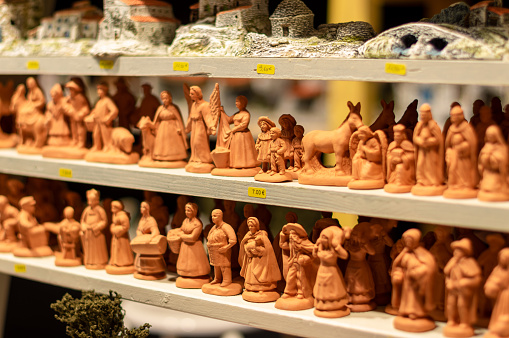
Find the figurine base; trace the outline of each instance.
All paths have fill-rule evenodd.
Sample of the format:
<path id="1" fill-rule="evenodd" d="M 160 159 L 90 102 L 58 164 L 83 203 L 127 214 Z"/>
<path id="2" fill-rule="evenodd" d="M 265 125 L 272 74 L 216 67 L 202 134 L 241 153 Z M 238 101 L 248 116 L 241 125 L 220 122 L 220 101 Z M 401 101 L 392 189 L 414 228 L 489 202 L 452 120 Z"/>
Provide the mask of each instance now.
<path id="1" fill-rule="evenodd" d="M 40 155 L 42 152 L 42 148 L 34 147 L 36 146 L 24 145 L 18 145 L 17 148 L 16 147 L 18 153 L 23 154 Z"/>
<path id="2" fill-rule="evenodd" d="M 493 202 L 497 202 L 508 201 L 509 199 L 509 195 L 508 193 L 500 192 L 488 192 L 480 190 L 478 193 L 477 197 L 480 201 Z"/>
<path id="3" fill-rule="evenodd" d="M 314 311 L 314 315 L 318 317 L 329 318 L 340 318 L 346 316 L 350 314 L 350 309 L 346 307 L 343 309 L 327 311 L 326 311 L 315 309 Z"/>
<path id="4" fill-rule="evenodd" d="M 12 148 L 16 146 L 18 142 L 18 138 L 16 134 L 12 134 L 8 135 L 9 134 L 4 134 L 0 136 L 0 148 Z"/>
<path id="5" fill-rule="evenodd" d="M 85 155 L 85 160 L 89 162 L 95 162 L 115 164 L 136 164 L 139 160 L 139 155 L 136 153 L 127 154 L 120 152 L 112 152 L 94 151 L 90 151 Z"/>
<path id="6" fill-rule="evenodd" d="M 221 296 L 233 296 L 242 293 L 242 286 L 236 283 L 232 282 L 230 285 L 223 287 L 219 284 L 212 284 L 208 283 L 203 285 L 201 288 L 203 293 Z"/>
<path id="7" fill-rule="evenodd" d="M 389 304 L 385 307 L 384 312 L 389 314 L 392 315 L 397 316 L 399 313 L 399 309 L 394 307 L 390 304 Z"/>
<path id="8" fill-rule="evenodd" d="M 202 286 L 209 283 L 210 282 L 210 278 L 209 276 L 189 277 L 185 277 L 179 276 L 176 281 L 176 286 L 180 288 L 189 289 L 198 289 L 202 288 Z"/>
<path id="9" fill-rule="evenodd" d="M 443 194 L 447 187 L 446 185 L 436 186 L 430 186 L 416 185 L 412 187 L 411 192 L 413 195 L 420 196 L 438 196 L 443 195 Z"/>
<path id="10" fill-rule="evenodd" d="M 296 311 L 310 309 L 314 307 L 314 297 L 304 298 L 297 298 L 296 296 L 283 298 L 286 295 L 282 294 L 284 295 L 275 302 L 275 308 L 283 310 Z"/>
<path id="11" fill-rule="evenodd" d="M 163 272 L 158 273 L 146 274 L 138 272 L 134 272 L 134 278 L 142 280 L 158 280 L 165 279 L 166 277 L 166 272 L 163 271 Z"/>
<path id="12" fill-rule="evenodd" d="M 259 173 L 254 176 L 254 179 L 257 181 L 267 182 L 274 183 L 279 183 L 293 181 L 293 180 L 292 176 L 290 172 L 285 172 L 284 176 L 278 173 L 275 173 L 272 175 L 265 172 L 262 173 Z"/>
<path id="13" fill-rule="evenodd" d="M 423 318 L 411 319 L 407 317 L 398 316 L 394 319 L 393 326 L 397 329 L 402 331 L 411 332 L 424 332 L 432 330 L 436 327 L 434 321 L 428 318 Z"/>
<path id="14" fill-rule="evenodd" d="M 52 158 L 75 159 L 83 159 L 89 151 L 88 149 L 68 146 L 45 146 L 42 150 L 42 156 L 45 157 Z"/>
<path id="15" fill-rule="evenodd" d="M 109 265 L 110 264 L 106 265 L 105 269 L 108 274 L 117 275 L 133 274 L 136 271 L 134 265 L 126 266 L 119 266 Z"/>
<path id="16" fill-rule="evenodd" d="M 350 175 L 339 176 L 338 174 L 336 177 L 334 168 L 329 168 L 325 169 L 322 169 L 319 171 L 312 174 L 301 172 L 298 178 L 299 184 L 311 185 L 328 186 L 340 186 L 345 187 L 352 180 L 352 176 Z"/>
<path id="17" fill-rule="evenodd" d="M 382 179 L 378 180 L 354 180 L 350 181 L 347 185 L 349 189 L 358 190 L 367 190 L 380 189 L 384 188 L 385 183 L 386 182 Z"/>
<path id="18" fill-rule="evenodd" d="M 67 258 L 63 258 L 63 254 L 60 252 L 55 252 L 55 265 L 57 266 L 68 267 L 79 266 L 83 264 L 82 258 L 80 257 L 72 259 Z"/>
<path id="19" fill-rule="evenodd" d="M 279 299 L 280 295 L 278 291 L 273 290 L 265 291 L 251 291 L 245 290 L 242 294 L 242 298 L 247 301 L 257 303 L 262 303 L 273 302 Z"/>
<path id="20" fill-rule="evenodd" d="M 374 301 L 370 301 L 372 302 L 361 304 L 349 304 L 347 305 L 351 312 L 366 312 L 374 310 L 376 308 L 376 304 Z"/>
<path id="21" fill-rule="evenodd" d="M 244 168 L 240 169 L 232 168 L 219 168 L 215 167 L 211 172 L 212 175 L 217 176 L 239 177 L 253 177 L 259 173 L 260 169 L 259 167 L 251 168 Z"/>
<path id="22" fill-rule="evenodd" d="M 466 188 L 462 189 L 453 189 L 449 188 L 444 191 L 443 196 L 444 198 L 455 199 L 465 199 L 476 198 L 478 194 L 478 190 L 474 189 L 470 189 Z"/>
<path id="23" fill-rule="evenodd" d="M 86 269 L 93 270 L 100 270 L 105 269 L 105 268 L 107 264 L 84 264 Z"/>
<path id="24" fill-rule="evenodd" d="M 506 336 L 502 336 L 495 333 L 489 332 L 490 331 L 486 332 L 483 336 L 483 338 L 506 338 Z"/>
<path id="25" fill-rule="evenodd" d="M 430 315 L 433 320 L 438 321 L 444 322 L 448 320 L 446 318 L 445 316 L 444 309 L 440 309 L 436 308 L 435 309 L 431 311 Z"/>
<path id="26" fill-rule="evenodd" d="M 32 248 L 32 249 L 24 247 L 17 247 L 12 250 L 13 255 L 19 257 L 45 257 L 54 255 L 52 249 L 48 246 L 39 246 L 41 247 Z"/>
<path id="27" fill-rule="evenodd" d="M 412 186 L 410 185 L 399 185 L 391 183 L 384 185 L 384 191 L 386 191 L 388 193 L 407 193 L 411 192 L 412 188 Z"/>
<path id="28" fill-rule="evenodd" d="M 18 246 L 18 242 L 0 242 L 0 253 L 8 253 L 14 251 L 12 250 Z"/>
<path id="29" fill-rule="evenodd" d="M 452 325 L 448 324 L 444 327 L 443 331 L 443 335 L 446 337 L 469 337 L 474 336 L 474 331 L 473 327 L 470 326 L 465 324 L 460 324 Z"/>
<path id="30" fill-rule="evenodd" d="M 149 157 L 145 156 L 141 158 L 141 159 L 138 163 L 139 167 L 161 168 L 169 168 L 167 169 L 176 168 L 184 168 L 187 164 L 187 162 L 182 160 L 170 161 L 164 161 L 154 160 Z"/>
<path id="31" fill-rule="evenodd" d="M 192 162 L 194 163 L 189 163 L 185 166 L 185 170 L 188 172 L 195 173 L 210 173 L 214 167 L 214 165 L 210 163 L 202 163 Z"/>

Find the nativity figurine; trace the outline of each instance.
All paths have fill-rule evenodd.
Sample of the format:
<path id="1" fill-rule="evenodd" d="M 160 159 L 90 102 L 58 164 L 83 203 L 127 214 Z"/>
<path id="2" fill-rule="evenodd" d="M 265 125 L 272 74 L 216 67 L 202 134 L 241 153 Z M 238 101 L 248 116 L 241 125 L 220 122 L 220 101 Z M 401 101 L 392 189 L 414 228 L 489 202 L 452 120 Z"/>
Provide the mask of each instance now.
<path id="1" fill-rule="evenodd" d="M 11 103 L 12 97 L 14 93 L 14 82 L 11 80 L 9 80 L 6 85 L 0 82 L 0 117 L 15 115 L 15 112 L 12 108 Z M 0 149 L 7 148 L 12 148 L 16 146 L 18 142 L 18 137 L 16 133 L 9 134 L 5 132 L 2 126 L 0 126 Z"/>
<path id="2" fill-rule="evenodd" d="M 261 170 L 257 173 L 263 173 L 268 171 L 270 163 L 270 156 L 269 145 L 271 141 L 270 130 L 271 128 L 275 127 L 275 123 L 265 116 L 261 116 L 258 120 L 258 125 L 261 131 L 258 135 L 257 140 L 255 146 L 256 151 L 257 149 L 258 155 L 257 159 L 261 164 Z"/>
<path id="3" fill-rule="evenodd" d="M 410 192 L 415 183 L 415 164 L 414 147 L 411 141 L 407 140 L 406 129 L 402 124 L 398 124 L 393 127 L 394 141 L 390 143 L 387 152 L 387 183 L 384 187 L 384 191 L 391 193 L 405 193 Z"/>
<path id="4" fill-rule="evenodd" d="M 500 338 L 509 336 L 509 322 L 507 319 L 509 315 L 509 248 L 503 248 L 498 255 L 498 264 L 488 278 L 484 286 L 484 291 L 487 297 L 496 301 L 493 309 L 488 327 L 488 332 L 483 336 L 487 338 Z"/>
<path id="5" fill-rule="evenodd" d="M 108 251 L 105 233 L 108 220 L 106 213 L 102 206 L 99 205 L 100 193 L 96 190 L 91 188 L 86 194 L 88 206 L 84 210 L 81 217 L 81 233 L 80 231 L 84 256 L 83 259 L 84 264 L 87 269 L 97 270 L 105 268 L 108 262 Z"/>
<path id="6" fill-rule="evenodd" d="M 72 140 L 71 145 L 74 149 L 74 153 L 79 153 L 82 159 L 88 150 L 85 149 L 87 132 L 84 120 L 90 113 L 90 104 L 88 99 L 85 95 L 85 87 L 83 81 L 79 78 L 72 78 L 65 86 L 69 92 L 69 96 L 66 97 L 66 114 L 70 120 Z"/>
<path id="7" fill-rule="evenodd" d="M 74 219 L 74 208 L 67 206 L 63 212 L 64 219 L 58 224 L 59 230 L 58 239 L 61 250 L 60 252 L 55 252 L 55 266 L 78 266 L 83 264 L 80 236 L 81 226 L 79 222 Z"/>
<path id="8" fill-rule="evenodd" d="M 278 127 L 274 127 L 270 129 L 271 142 L 270 140 L 268 152 L 270 159 L 270 169 L 266 172 L 261 172 L 255 175 L 254 179 L 258 181 L 270 182 L 277 183 L 289 181 L 293 180 L 291 173 L 286 171 L 285 158 L 285 152 L 287 146 L 285 142 L 281 137 L 281 131 Z"/>
<path id="9" fill-rule="evenodd" d="M 478 199 L 482 201 L 487 201 L 491 202 L 500 201 L 505 201 L 509 200 L 509 184 L 508 180 L 509 152 L 506 142 L 499 127 L 495 125 L 492 125 L 487 128 L 485 135 L 485 142 L 484 146 L 480 152 L 478 160 L 478 168 L 480 176 Z"/>
<path id="10" fill-rule="evenodd" d="M 124 206 L 122 202 L 116 200 L 111 202 L 112 219 L 112 223 L 110 227 L 110 231 L 112 236 L 109 262 L 105 269 L 107 273 L 118 275 L 135 273 L 133 252 L 130 245 L 130 238 L 129 234 L 130 224 L 130 215 L 124 210 Z"/>
<path id="11" fill-rule="evenodd" d="M 18 242 L 19 227 L 18 226 L 18 218 L 19 210 L 10 204 L 8 199 L 5 195 L 0 195 L 0 253 L 10 252 L 17 246 Z"/>
<path id="12" fill-rule="evenodd" d="M 293 140 L 292 141 L 292 147 L 294 150 L 294 162 L 293 171 L 297 173 L 299 173 L 303 166 L 303 155 L 304 157 L 302 141 L 304 134 L 304 127 L 301 125 L 296 125 L 294 128 L 294 132 L 295 136 Z"/>

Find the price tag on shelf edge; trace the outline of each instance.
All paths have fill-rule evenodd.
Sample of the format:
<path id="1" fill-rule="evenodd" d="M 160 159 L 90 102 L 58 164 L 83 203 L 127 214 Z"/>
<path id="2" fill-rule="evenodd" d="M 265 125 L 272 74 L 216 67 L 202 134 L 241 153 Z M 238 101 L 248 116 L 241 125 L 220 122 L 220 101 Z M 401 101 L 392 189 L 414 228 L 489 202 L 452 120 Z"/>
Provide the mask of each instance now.
<path id="1" fill-rule="evenodd" d="M 177 61 L 173 62 L 173 70 L 176 71 L 181 71 L 188 72 L 189 70 L 189 63 L 187 62 L 180 62 Z"/>
<path id="2" fill-rule="evenodd" d="M 16 264 L 15 263 L 14 268 L 15 273 L 26 273 L 26 265 L 24 264 Z"/>
<path id="3" fill-rule="evenodd" d="M 65 178 L 72 178 L 73 176 L 72 169 L 62 168 L 60 168 L 59 171 L 59 176 Z"/>
<path id="4" fill-rule="evenodd" d="M 403 64 L 387 63 L 385 65 L 385 72 L 389 74 L 399 75 L 404 76 L 406 75 L 406 65 Z"/>
<path id="5" fill-rule="evenodd" d="M 274 65 L 264 64 L 258 64 L 256 69 L 258 74 L 262 74 L 273 75 L 275 74 L 275 67 Z"/>
<path id="6" fill-rule="evenodd" d="M 40 69 L 40 65 L 38 60 L 31 60 L 27 62 L 26 68 L 29 70 L 38 70 Z"/>
<path id="7" fill-rule="evenodd" d="M 262 188 L 248 187 L 248 196 L 251 197 L 257 198 L 261 198 L 265 199 L 267 196 L 266 189 Z"/>
<path id="8" fill-rule="evenodd" d="M 114 60 L 101 60 L 100 59 L 99 64 L 100 69 L 110 70 L 113 69 L 115 62 Z"/>

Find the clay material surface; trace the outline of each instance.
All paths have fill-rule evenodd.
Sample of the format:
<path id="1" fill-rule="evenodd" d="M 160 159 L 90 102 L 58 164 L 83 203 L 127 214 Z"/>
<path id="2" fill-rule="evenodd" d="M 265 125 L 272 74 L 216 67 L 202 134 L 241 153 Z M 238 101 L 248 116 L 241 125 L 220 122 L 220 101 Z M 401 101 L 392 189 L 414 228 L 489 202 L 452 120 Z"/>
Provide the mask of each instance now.
<path id="1" fill-rule="evenodd" d="M 118 201 L 113 201 L 111 204 L 112 218 L 112 222 L 110 229 L 112 236 L 110 254 L 110 259 L 108 264 L 106 267 L 106 272 L 112 274 L 130 274 L 135 271 L 133 253 L 130 244 L 129 232 L 130 224 L 130 217 L 124 210 L 124 206 L 122 202 Z"/>
<path id="2" fill-rule="evenodd" d="M 88 205 L 84 210 L 81 217 L 81 233 L 84 257 L 83 258 L 84 264 L 87 269 L 103 269 L 107 265 L 109 256 L 104 232 L 107 225 L 107 216 L 105 210 L 99 204 L 100 195 L 98 191 L 94 189 L 87 191 L 87 199 Z"/>
<path id="3" fill-rule="evenodd" d="M 384 187 L 384 191 L 391 193 L 406 193 L 411 191 L 412 187 L 415 183 L 415 164 L 414 147 L 411 141 L 407 140 L 405 125 L 398 124 L 393 127 L 394 137 L 394 141 L 390 143 L 387 152 L 387 183 Z"/>
<path id="4" fill-rule="evenodd" d="M 499 201 L 505 201 L 509 200 L 509 185 L 507 180 L 509 159 L 509 151 L 499 126 L 493 125 L 487 128 L 485 135 L 485 142 L 478 159 L 478 167 L 481 179 L 479 186 L 480 188 L 477 198 L 482 201 L 488 201 L 492 202 Z"/>

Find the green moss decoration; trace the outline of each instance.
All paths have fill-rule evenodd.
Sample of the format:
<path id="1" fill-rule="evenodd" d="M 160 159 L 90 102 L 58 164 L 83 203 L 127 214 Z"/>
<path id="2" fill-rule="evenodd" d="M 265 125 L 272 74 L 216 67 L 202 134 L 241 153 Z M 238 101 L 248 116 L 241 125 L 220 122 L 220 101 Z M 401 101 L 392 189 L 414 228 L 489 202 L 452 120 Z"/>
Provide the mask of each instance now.
<path id="1" fill-rule="evenodd" d="M 146 323 L 138 328 L 132 329 L 127 329 L 124 325 L 124 321 L 125 312 L 121 307 L 121 296 L 117 293 L 110 290 L 109 295 L 97 294 L 93 291 L 82 291 L 82 295 L 81 299 L 74 299 L 70 294 L 65 294 L 63 298 L 55 303 L 51 304 L 51 308 L 56 312 L 55 318 L 67 325 L 66 330 L 67 335 L 71 337 L 82 338 L 90 337 L 93 338 L 103 338 L 120 337 L 137 338 L 148 337 L 150 325 Z"/>

